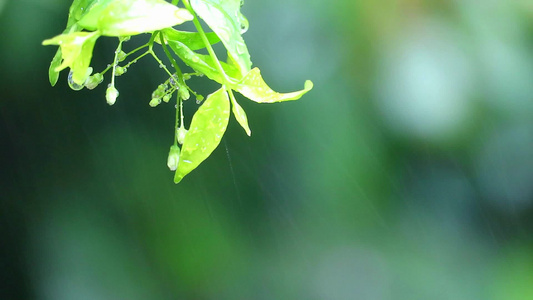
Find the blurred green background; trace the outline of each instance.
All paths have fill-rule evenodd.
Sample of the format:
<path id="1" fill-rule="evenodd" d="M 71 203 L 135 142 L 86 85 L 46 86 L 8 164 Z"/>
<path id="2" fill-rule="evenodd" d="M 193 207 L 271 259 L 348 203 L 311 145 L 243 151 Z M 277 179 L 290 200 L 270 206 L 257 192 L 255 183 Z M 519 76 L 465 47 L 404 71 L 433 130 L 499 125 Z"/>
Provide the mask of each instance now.
<path id="1" fill-rule="evenodd" d="M 297 0 L 246 1 L 243 10 L 251 25 L 245 36 L 254 63 L 273 88 L 284 92 L 299 89 L 307 78 L 313 80 L 316 88 L 300 100 L 284 104 L 261 105 L 239 98 L 248 115 L 253 133 L 250 139 L 232 118 L 227 134 L 212 156 L 176 186 L 165 162 L 172 140 L 173 106 L 148 107 L 150 93 L 164 76 L 153 60 L 145 59 L 116 80 L 121 95 L 113 107 L 106 105 L 104 84 L 93 91 L 72 91 L 67 87 L 65 71 L 55 89 L 48 84 L 47 71 L 56 47 L 41 47 L 41 41 L 62 32 L 71 0 L 0 0 L 0 79 L 1 196 L 0 205 L 0 299 L 214 299 L 492 299 L 533 299 L 533 3 L 529 0 L 341 0 L 337 1 Z M 94 64 L 98 71 L 110 61 L 117 42 L 102 38 L 96 45 Z M 216 87 L 201 80 L 192 84 L 205 95 Z M 192 101 L 187 106 L 189 118 L 196 106 Z"/>

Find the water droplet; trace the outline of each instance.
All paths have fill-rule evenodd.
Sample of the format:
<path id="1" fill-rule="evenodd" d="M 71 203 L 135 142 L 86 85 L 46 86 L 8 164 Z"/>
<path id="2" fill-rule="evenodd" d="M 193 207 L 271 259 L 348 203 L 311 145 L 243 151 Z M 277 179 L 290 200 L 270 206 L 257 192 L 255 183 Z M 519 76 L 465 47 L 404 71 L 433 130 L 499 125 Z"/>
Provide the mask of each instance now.
<path id="1" fill-rule="evenodd" d="M 247 19 L 243 14 L 239 12 L 239 16 L 238 19 L 240 23 L 241 29 L 240 33 L 243 34 L 247 31 L 249 27 L 249 23 Z"/>
<path id="2" fill-rule="evenodd" d="M 83 89 L 84 85 L 80 85 L 74 82 L 73 78 L 73 74 L 72 69 L 69 73 L 68 78 L 68 83 L 71 89 L 76 90 L 76 91 L 79 90 Z"/>

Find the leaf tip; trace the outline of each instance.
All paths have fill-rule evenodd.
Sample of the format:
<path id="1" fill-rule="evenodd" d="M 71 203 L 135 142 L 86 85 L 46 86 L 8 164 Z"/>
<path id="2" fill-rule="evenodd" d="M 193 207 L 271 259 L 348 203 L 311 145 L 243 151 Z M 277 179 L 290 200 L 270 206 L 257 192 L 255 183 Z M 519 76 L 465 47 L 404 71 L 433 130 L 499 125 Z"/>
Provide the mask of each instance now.
<path id="1" fill-rule="evenodd" d="M 183 176 L 178 174 L 178 172 L 176 172 L 174 178 L 174 183 L 177 184 L 183 179 Z"/>
<path id="2" fill-rule="evenodd" d="M 304 84 L 304 89 L 307 90 L 311 90 L 314 86 L 313 82 L 310 80 L 306 80 Z"/>

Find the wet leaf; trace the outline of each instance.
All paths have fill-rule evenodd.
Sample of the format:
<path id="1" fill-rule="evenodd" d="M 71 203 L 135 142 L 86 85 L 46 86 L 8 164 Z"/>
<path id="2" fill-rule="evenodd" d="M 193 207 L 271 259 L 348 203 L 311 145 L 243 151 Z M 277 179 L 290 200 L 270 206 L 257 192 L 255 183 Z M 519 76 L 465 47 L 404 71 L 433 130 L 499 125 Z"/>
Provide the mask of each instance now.
<path id="1" fill-rule="evenodd" d="M 59 71 L 55 70 L 61 65 L 62 57 L 61 48 L 59 48 L 56 53 L 51 62 L 49 69 L 49 79 L 51 86 L 55 86 L 58 80 L 59 76 Z"/>
<path id="2" fill-rule="evenodd" d="M 238 122 L 245 131 L 249 137 L 250 135 L 251 137 L 251 131 L 248 124 L 247 116 L 244 110 L 237 102 L 234 97 L 231 97 L 232 106 L 232 110 L 233 114 Z"/>
<path id="3" fill-rule="evenodd" d="M 72 4 L 69 9 L 69 16 L 67 24 L 67 28 L 71 27 L 85 15 L 89 12 L 94 4 L 105 2 L 109 3 L 112 0 L 74 0 Z"/>
<path id="4" fill-rule="evenodd" d="M 298 99 L 313 88 L 313 83 L 309 80 L 305 81 L 304 89 L 299 91 L 287 93 L 279 93 L 272 90 L 265 82 L 262 77 L 258 68 L 254 68 L 236 85 L 231 87 L 233 88 L 246 97 L 253 101 L 261 103 L 271 103 Z"/>
<path id="5" fill-rule="evenodd" d="M 191 50 L 198 50 L 206 47 L 201 36 L 198 32 L 193 32 L 181 31 L 171 28 L 167 28 L 161 31 L 165 34 L 165 38 L 167 40 L 176 41 L 181 43 L 188 47 Z M 211 32 L 205 34 L 210 44 L 213 45 L 220 41 L 219 37 L 215 33 Z M 160 43 L 159 34 L 154 41 Z"/>
<path id="6" fill-rule="evenodd" d="M 206 55 L 198 54 L 190 49 L 182 43 L 177 41 L 169 40 L 167 42 L 170 47 L 180 58 L 184 62 L 196 71 L 205 75 L 209 78 L 221 84 L 224 84 L 223 75 L 219 72 L 215 62 L 210 55 Z M 237 83 L 241 77 L 240 76 L 240 71 L 234 66 L 221 62 L 220 63 L 230 82 Z"/>
<path id="7" fill-rule="evenodd" d="M 83 85 L 87 76 L 87 71 L 90 65 L 93 50 L 95 43 L 99 36 L 97 32 L 72 32 L 74 33 L 63 34 L 47 40 L 43 41 L 43 45 L 60 45 L 62 61 L 61 64 L 55 67 L 54 71 L 58 72 L 68 67 L 71 69 L 73 82 L 80 85 Z M 54 65 L 57 65 L 57 61 L 53 61 Z"/>
<path id="8" fill-rule="evenodd" d="M 152 31 L 159 30 L 177 25 L 193 19 L 192 15 L 185 9 L 179 8 L 163 0 L 114 0 L 109 3 L 105 1 L 94 4 L 91 9 L 83 18 L 78 21 L 78 24 L 88 30 L 98 30 L 102 35 L 109 36 L 129 36 Z"/>
<path id="9" fill-rule="evenodd" d="M 241 74 L 245 74 L 249 72 L 251 68 L 251 62 L 249 53 L 241 34 L 240 0 L 191 0 L 190 2 L 193 9 L 218 36 L 226 48 L 229 54 L 240 70 Z"/>
<path id="10" fill-rule="evenodd" d="M 174 183 L 179 183 L 184 177 L 193 170 L 213 152 L 219 144 L 227 127 L 229 119 L 230 107 L 228 95 L 224 87 L 220 89 L 208 96 L 204 103 L 200 107 L 193 117 L 189 130 L 185 138 L 174 179 Z"/>

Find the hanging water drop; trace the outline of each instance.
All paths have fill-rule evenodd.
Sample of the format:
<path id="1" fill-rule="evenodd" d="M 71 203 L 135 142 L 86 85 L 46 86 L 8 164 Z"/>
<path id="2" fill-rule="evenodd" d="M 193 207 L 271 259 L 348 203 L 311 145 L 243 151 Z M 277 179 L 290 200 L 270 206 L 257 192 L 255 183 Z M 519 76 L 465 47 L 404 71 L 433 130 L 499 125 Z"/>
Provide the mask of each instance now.
<path id="1" fill-rule="evenodd" d="M 83 89 L 84 85 L 80 85 L 74 82 L 73 78 L 73 74 L 72 69 L 69 73 L 68 78 L 68 83 L 71 89 L 78 91 L 79 90 Z"/>
<path id="2" fill-rule="evenodd" d="M 247 19 L 243 14 L 239 12 L 239 20 L 241 29 L 240 33 L 243 34 L 247 31 L 249 27 L 249 23 Z"/>

